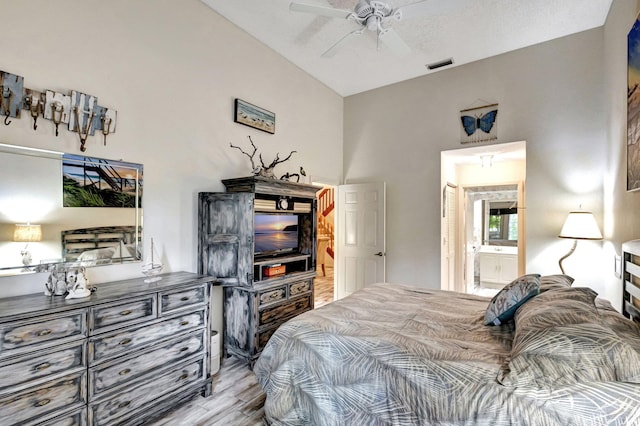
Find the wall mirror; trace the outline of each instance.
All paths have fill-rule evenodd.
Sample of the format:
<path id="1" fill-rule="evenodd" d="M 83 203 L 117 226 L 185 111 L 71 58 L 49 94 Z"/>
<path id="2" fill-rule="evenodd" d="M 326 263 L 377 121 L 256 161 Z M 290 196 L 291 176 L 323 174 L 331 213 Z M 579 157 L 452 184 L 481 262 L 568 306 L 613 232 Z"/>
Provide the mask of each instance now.
<path id="1" fill-rule="evenodd" d="M 65 264 L 88 267 L 140 261 L 142 257 L 142 180 L 143 165 L 139 164 L 16 146 L 0 144 L 0 276 L 45 271 L 52 265 Z"/>
<path id="2" fill-rule="evenodd" d="M 484 205 L 485 209 L 485 214 L 484 239 L 488 245 L 506 245 L 517 246 L 518 236 L 518 221 L 517 200 L 513 199 L 514 200 L 485 201 Z"/>

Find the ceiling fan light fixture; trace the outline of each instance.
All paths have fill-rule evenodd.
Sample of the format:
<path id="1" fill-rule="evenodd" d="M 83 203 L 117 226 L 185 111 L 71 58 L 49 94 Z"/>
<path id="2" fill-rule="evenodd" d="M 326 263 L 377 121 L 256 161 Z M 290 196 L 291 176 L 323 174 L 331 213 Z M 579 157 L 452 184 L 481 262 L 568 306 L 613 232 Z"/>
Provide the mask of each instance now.
<path id="1" fill-rule="evenodd" d="M 426 65 L 429 70 L 434 70 L 443 67 L 448 66 L 453 64 L 453 58 L 449 58 L 447 59 L 429 64 Z"/>

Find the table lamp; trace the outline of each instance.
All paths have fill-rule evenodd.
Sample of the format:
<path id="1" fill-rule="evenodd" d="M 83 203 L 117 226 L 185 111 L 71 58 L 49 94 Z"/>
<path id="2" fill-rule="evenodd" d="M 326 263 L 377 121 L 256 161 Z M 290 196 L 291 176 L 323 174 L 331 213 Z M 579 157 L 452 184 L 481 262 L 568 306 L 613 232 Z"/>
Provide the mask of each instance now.
<path id="1" fill-rule="evenodd" d="M 26 242 L 24 249 L 20 252 L 22 256 L 22 262 L 25 267 L 23 270 L 29 270 L 28 268 L 31 263 L 32 259 L 30 252 L 27 250 L 29 242 L 37 242 L 42 240 L 42 234 L 41 225 L 33 225 L 26 223 L 28 224 L 16 224 L 14 230 L 13 241 L 18 242 Z"/>
<path id="2" fill-rule="evenodd" d="M 578 240 L 601 240 L 603 237 L 595 219 L 592 213 L 580 211 L 581 212 L 570 212 L 566 219 L 558 237 L 561 238 L 573 239 L 574 241 L 572 248 L 566 255 L 559 259 L 559 265 L 563 275 L 565 272 L 561 262 L 572 255 L 576 248 Z"/>

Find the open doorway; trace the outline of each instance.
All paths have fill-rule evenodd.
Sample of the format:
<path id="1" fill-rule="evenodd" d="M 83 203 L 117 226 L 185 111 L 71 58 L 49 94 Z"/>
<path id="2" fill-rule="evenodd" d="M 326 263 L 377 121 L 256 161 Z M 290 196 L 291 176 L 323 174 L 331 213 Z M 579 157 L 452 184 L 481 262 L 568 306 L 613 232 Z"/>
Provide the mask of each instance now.
<path id="1" fill-rule="evenodd" d="M 518 184 L 506 184 L 502 185 L 492 185 L 465 187 L 464 192 L 465 217 L 464 240 L 467 245 L 464 262 L 466 269 L 466 292 L 480 295 L 491 296 L 507 284 L 519 276 L 518 261 L 519 218 L 518 209 Z"/>
<path id="2" fill-rule="evenodd" d="M 314 305 L 316 308 L 331 302 L 334 300 L 334 267 L 335 245 L 335 191 L 333 186 L 325 185 L 317 192 L 317 215 L 318 219 L 317 228 L 317 255 L 316 262 L 317 268 L 316 272 L 317 274 L 314 283 Z"/>
<path id="3" fill-rule="evenodd" d="M 502 143 L 441 152 L 442 216 L 441 236 L 442 240 L 441 289 L 491 296 L 514 278 L 524 273 L 526 261 L 525 242 L 525 218 L 526 142 Z"/>

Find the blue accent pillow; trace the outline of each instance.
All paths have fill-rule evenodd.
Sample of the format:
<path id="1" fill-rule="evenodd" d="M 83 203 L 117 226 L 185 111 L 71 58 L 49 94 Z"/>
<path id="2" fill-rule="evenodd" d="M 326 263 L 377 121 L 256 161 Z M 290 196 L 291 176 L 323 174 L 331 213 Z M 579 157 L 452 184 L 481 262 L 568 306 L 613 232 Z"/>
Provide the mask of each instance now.
<path id="1" fill-rule="evenodd" d="M 499 325 L 512 319 L 517 309 L 527 301 L 540 293 L 540 274 L 527 274 L 516 279 L 507 285 L 491 300 L 485 313 L 484 325 Z"/>

